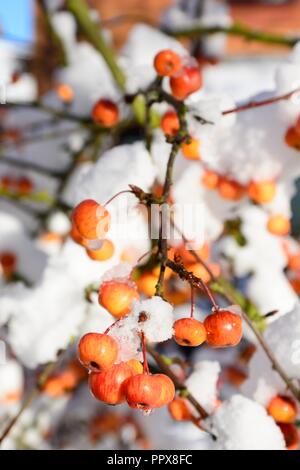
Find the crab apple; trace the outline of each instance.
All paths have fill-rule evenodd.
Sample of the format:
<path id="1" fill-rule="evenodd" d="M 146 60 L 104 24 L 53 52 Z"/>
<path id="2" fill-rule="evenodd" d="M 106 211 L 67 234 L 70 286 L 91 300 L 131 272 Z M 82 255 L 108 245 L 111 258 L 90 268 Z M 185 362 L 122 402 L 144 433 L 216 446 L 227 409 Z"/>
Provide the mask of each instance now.
<path id="1" fill-rule="evenodd" d="M 7 279 L 11 278 L 16 269 L 17 263 L 17 258 L 15 254 L 11 252 L 8 251 L 0 253 L 0 269 L 2 272 L 4 277 Z"/>
<path id="2" fill-rule="evenodd" d="M 142 374 L 143 372 L 143 366 L 141 362 L 135 359 L 130 359 L 132 360 L 127 361 L 127 364 L 134 369 L 134 371 L 138 374 Z"/>
<path id="3" fill-rule="evenodd" d="M 167 375 L 163 374 L 156 374 L 155 377 L 157 382 L 160 386 L 161 388 L 161 392 L 160 397 L 156 405 L 157 408 L 160 407 L 167 405 L 174 399 L 175 395 L 175 387 L 173 382 Z"/>
<path id="4" fill-rule="evenodd" d="M 188 346 L 195 347 L 200 345 L 206 341 L 206 330 L 203 324 L 199 321 L 193 318 L 183 318 L 176 321 L 173 326 L 174 332 L 174 338 L 177 344 L 184 346 Z"/>
<path id="5" fill-rule="evenodd" d="M 94 122 L 105 127 L 111 127 L 117 124 L 119 120 L 119 109 L 117 105 L 113 101 L 106 99 L 100 99 L 94 106 L 92 112 L 92 117 Z"/>
<path id="6" fill-rule="evenodd" d="M 293 399 L 287 396 L 279 395 L 273 397 L 269 403 L 267 407 L 268 413 L 272 416 L 275 421 L 283 423 L 292 423 L 295 419 L 297 415 L 297 408 L 296 404 Z"/>
<path id="7" fill-rule="evenodd" d="M 267 228 L 270 233 L 274 235 L 282 236 L 286 236 L 290 232 L 291 226 L 290 220 L 288 218 L 281 214 L 273 214 L 269 219 L 267 223 Z"/>
<path id="8" fill-rule="evenodd" d="M 71 230 L 69 234 L 73 241 L 78 244 L 85 247 L 87 246 L 88 240 L 87 240 L 83 237 L 81 235 L 78 230 L 74 224 L 72 224 Z"/>
<path id="9" fill-rule="evenodd" d="M 190 142 L 188 143 L 183 143 L 181 146 L 181 150 L 184 157 L 189 160 L 200 160 L 201 158 L 200 152 L 199 149 L 200 143 L 198 139 L 192 138 Z"/>
<path id="10" fill-rule="evenodd" d="M 160 126 L 165 135 L 171 136 L 175 136 L 178 132 L 180 128 L 180 122 L 178 116 L 176 112 L 172 110 L 170 110 L 165 113 L 161 119 Z"/>
<path id="11" fill-rule="evenodd" d="M 255 202 L 259 204 L 269 203 L 273 200 L 276 194 L 276 186 L 274 180 L 265 180 L 261 181 L 253 181 L 249 184 L 248 189 L 248 196 Z"/>
<path id="12" fill-rule="evenodd" d="M 299 433 L 297 428 L 294 424 L 288 423 L 277 423 L 284 437 L 287 450 L 297 450 L 299 446 Z"/>
<path id="13" fill-rule="evenodd" d="M 56 92 L 58 96 L 61 100 L 62 101 L 67 104 L 71 103 L 74 99 L 74 92 L 72 88 L 68 85 L 63 83 L 62 84 L 58 84 L 56 87 Z"/>
<path id="14" fill-rule="evenodd" d="M 211 170 L 205 170 L 203 173 L 201 180 L 202 183 L 206 188 L 214 190 L 215 189 L 218 187 L 220 179 L 219 175 L 215 172 Z"/>
<path id="15" fill-rule="evenodd" d="M 15 188 L 15 180 L 11 177 L 7 175 L 1 178 L 1 188 L 2 188 L 8 191 L 13 191 Z"/>
<path id="16" fill-rule="evenodd" d="M 175 393 L 175 388 L 173 382 L 165 374 L 149 374 L 143 373 L 135 376 L 129 379 L 126 385 L 126 398 L 127 402 L 131 408 L 142 409 L 146 411 L 166 405 L 173 400 Z"/>
<path id="17" fill-rule="evenodd" d="M 192 417 L 192 414 L 187 401 L 183 398 L 179 397 L 175 397 L 173 401 L 168 405 L 168 410 L 172 418 L 176 421 L 190 421 Z"/>
<path id="18" fill-rule="evenodd" d="M 221 177 L 219 181 L 218 188 L 219 195 L 224 199 L 229 200 L 235 201 L 239 201 L 245 194 L 245 190 L 244 186 L 243 186 L 237 182 L 224 177 Z"/>
<path id="19" fill-rule="evenodd" d="M 240 316 L 236 314 L 226 310 L 221 310 L 207 316 L 204 321 L 204 325 L 206 329 L 207 333 L 207 342 L 210 346 L 218 348 L 219 347 L 236 346 L 241 340 L 243 331 L 242 326 L 242 320 Z"/>
<path id="20" fill-rule="evenodd" d="M 131 408 L 142 409 L 146 411 L 150 410 L 156 407 L 156 405 L 160 398 L 162 390 L 161 391 L 161 386 L 156 379 L 156 375 L 148 374 L 144 373 L 133 376 L 129 379 L 126 385 L 126 400 L 128 404 Z"/>
<path id="21" fill-rule="evenodd" d="M 86 249 L 86 252 L 89 257 L 93 260 L 98 261 L 105 261 L 111 258 L 114 254 L 115 248 L 113 243 L 109 240 L 105 239 L 102 244 L 101 248 L 100 248 L 96 250 Z"/>
<path id="22" fill-rule="evenodd" d="M 291 270 L 296 271 L 300 271 L 300 252 L 296 253 L 294 253 L 288 254 L 288 268 Z"/>
<path id="23" fill-rule="evenodd" d="M 158 75 L 163 76 L 172 76 L 180 70 L 181 66 L 181 59 L 179 55 L 175 52 L 169 49 L 161 51 L 157 53 L 154 59 L 154 67 Z"/>
<path id="24" fill-rule="evenodd" d="M 297 129 L 299 128 L 294 127 L 290 127 L 287 131 L 285 135 L 285 141 L 288 146 L 297 150 L 300 150 L 300 126 L 298 132 Z"/>
<path id="25" fill-rule="evenodd" d="M 88 199 L 83 201 L 78 205 L 77 205 L 73 211 L 72 218 L 73 223 L 81 236 L 86 239 L 90 240 L 94 240 L 98 238 L 103 238 L 109 229 L 110 225 L 110 215 L 108 211 L 94 200 Z"/>
<path id="26" fill-rule="evenodd" d="M 194 251 L 202 260 L 206 261 L 209 259 L 210 255 L 210 247 L 208 243 L 204 243 L 199 249 L 195 247 L 194 249 L 192 245 L 193 251 L 192 253 L 188 248 L 188 245 L 182 245 L 175 250 L 175 254 L 178 254 L 182 259 L 185 263 L 191 263 L 191 264 L 195 263 L 195 257 L 193 254 Z"/>
<path id="27" fill-rule="evenodd" d="M 203 264 L 199 262 L 187 266 L 188 271 L 195 275 L 195 276 L 200 278 L 203 282 L 207 283 L 211 281 L 211 276 L 210 274 Z M 208 263 L 208 266 L 214 277 L 216 277 L 220 276 L 221 270 L 219 264 L 215 263 Z"/>
<path id="28" fill-rule="evenodd" d="M 74 390 L 78 386 L 80 382 L 86 378 L 86 374 L 85 369 L 76 361 L 71 360 L 66 366 L 63 370 L 49 377 L 46 381 L 43 387 L 43 391 L 48 395 L 54 398 L 59 397 Z"/>
<path id="29" fill-rule="evenodd" d="M 135 369 L 123 361 L 121 363 L 114 365 L 106 371 L 99 373 L 92 372 L 89 376 L 89 386 L 91 391 L 95 398 L 108 404 L 112 404 L 113 405 L 122 403 L 125 399 L 125 395 L 127 383 L 127 380 L 135 375 Z"/>
<path id="30" fill-rule="evenodd" d="M 118 356 L 119 347 L 116 341 L 113 337 L 106 334 L 92 333 L 86 333 L 80 340 L 78 347 L 78 356 L 81 363 L 87 368 L 98 372 L 109 369 L 115 362 Z"/>
<path id="31" fill-rule="evenodd" d="M 172 94 L 175 98 L 179 100 L 183 100 L 187 98 L 191 94 L 199 90 L 203 86 L 203 81 L 202 74 L 198 66 L 192 66 L 184 66 L 181 71 L 177 75 L 170 77 L 170 86 Z"/>
<path id="32" fill-rule="evenodd" d="M 142 273 L 136 281 L 137 286 L 140 292 L 146 296 L 151 297 L 155 294 L 157 282 L 158 282 L 158 276 L 152 273 L 144 272 L 146 273 Z"/>
<path id="33" fill-rule="evenodd" d="M 106 309 L 116 318 L 121 318 L 128 314 L 130 310 L 132 302 L 135 300 L 139 300 L 139 294 L 135 284 L 129 281 L 110 280 L 102 283 L 99 290 L 99 303 Z"/>
<path id="34" fill-rule="evenodd" d="M 33 189 L 33 184 L 31 180 L 29 178 L 25 177 L 20 177 L 16 182 L 16 189 L 19 195 L 28 195 L 32 193 Z"/>

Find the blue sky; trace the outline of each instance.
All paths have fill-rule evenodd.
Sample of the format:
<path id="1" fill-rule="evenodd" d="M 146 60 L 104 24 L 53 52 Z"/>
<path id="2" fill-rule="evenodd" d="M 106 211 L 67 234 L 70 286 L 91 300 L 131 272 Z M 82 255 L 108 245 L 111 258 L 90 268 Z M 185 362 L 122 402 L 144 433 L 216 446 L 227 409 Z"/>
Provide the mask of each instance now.
<path id="1" fill-rule="evenodd" d="M 14 36 L 20 38 L 20 39 L 31 40 L 33 36 L 32 13 L 32 0 L 0 0 L 0 22 L 1 30 L 10 36 Z"/>

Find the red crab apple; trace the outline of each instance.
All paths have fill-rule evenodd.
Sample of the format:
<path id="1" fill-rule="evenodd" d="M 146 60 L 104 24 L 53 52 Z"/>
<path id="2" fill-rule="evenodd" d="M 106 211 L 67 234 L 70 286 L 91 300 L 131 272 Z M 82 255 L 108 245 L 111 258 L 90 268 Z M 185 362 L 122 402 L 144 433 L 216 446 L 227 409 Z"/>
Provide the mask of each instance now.
<path id="1" fill-rule="evenodd" d="M 240 341 L 242 337 L 242 320 L 240 316 L 234 313 L 227 310 L 220 310 L 206 317 L 204 323 L 207 333 L 207 341 L 210 346 L 215 347 L 219 347 L 236 346 Z"/>
<path id="2" fill-rule="evenodd" d="M 136 373 L 133 367 L 122 361 L 121 363 L 114 365 L 106 371 L 99 373 L 92 372 L 89 377 L 89 386 L 91 391 L 95 398 L 108 404 L 116 405 L 122 403 L 125 399 L 125 395 L 127 380 Z"/>

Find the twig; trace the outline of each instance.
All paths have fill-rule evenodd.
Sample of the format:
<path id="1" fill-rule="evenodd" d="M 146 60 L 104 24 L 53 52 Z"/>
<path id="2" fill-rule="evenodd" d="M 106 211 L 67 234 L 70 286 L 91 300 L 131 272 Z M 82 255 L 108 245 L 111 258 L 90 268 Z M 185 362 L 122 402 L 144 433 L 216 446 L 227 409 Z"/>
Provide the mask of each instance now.
<path id="1" fill-rule="evenodd" d="M 251 109 L 260 107 L 274 104 L 278 102 L 290 99 L 294 94 L 299 93 L 300 93 L 300 87 L 297 88 L 285 94 L 275 97 L 274 97 L 259 101 L 252 101 L 243 105 L 227 110 L 223 111 L 222 114 L 225 115 L 236 113 L 244 111 Z"/>
<path id="2" fill-rule="evenodd" d="M 163 28 L 163 31 L 167 34 L 174 37 L 179 37 L 194 38 L 202 36 L 208 36 L 223 33 L 227 35 L 242 37 L 249 41 L 255 41 L 272 45 L 279 45 L 289 47 L 294 47 L 299 40 L 297 37 L 290 37 L 268 32 L 252 30 L 246 26 L 239 23 L 234 23 L 229 26 L 214 25 L 216 26 L 197 26 L 175 30 L 167 28 Z"/>

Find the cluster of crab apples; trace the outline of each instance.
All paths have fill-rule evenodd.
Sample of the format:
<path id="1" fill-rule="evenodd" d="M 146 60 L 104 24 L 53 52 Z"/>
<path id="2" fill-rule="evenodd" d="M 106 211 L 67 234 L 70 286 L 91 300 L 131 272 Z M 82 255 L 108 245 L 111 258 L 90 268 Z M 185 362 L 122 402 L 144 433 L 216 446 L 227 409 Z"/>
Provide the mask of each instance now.
<path id="1" fill-rule="evenodd" d="M 4 175 L 0 180 L 0 190 L 6 191 L 17 196 L 24 196 L 29 195 L 33 192 L 34 186 L 32 180 L 25 176 L 24 176 L 17 178 L 8 175 Z"/>
<path id="2" fill-rule="evenodd" d="M 125 362 L 118 361 L 119 351 L 119 345 L 116 339 L 110 335 L 110 328 L 103 333 L 89 333 L 81 338 L 78 348 L 80 361 L 89 371 L 89 386 L 94 396 L 103 402 L 110 404 L 119 404 L 126 400 L 130 407 L 142 409 L 148 411 L 171 403 L 175 395 L 175 388 L 171 379 L 163 374 L 150 374 L 146 356 L 146 339 L 141 331 L 141 346 L 144 360 L 143 365 L 135 359 Z M 237 345 L 242 337 L 242 320 L 240 315 L 228 310 L 220 309 L 215 307 L 211 314 L 207 316 L 203 323 L 193 317 L 193 308 L 190 317 L 179 319 L 173 325 L 174 339 L 176 343 L 182 346 L 196 347 L 206 342 L 213 347 L 224 347 Z M 140 296 L 135 282 L 128 278 L 115 278 L 101 282 L 98 295 L 99 304 L 103 307 L 118 321 L 130 315 L 133 302 L 139 300 Z M 107 210 L 95 201 L 85 200 L 74 209 L 72 218 L 73 228 L 86 244 L 95 244 L 95 240 L 100 236 L 104 237 L 110 225 L 110 216 Z M 101 228 L 97 227 L 101 221 Z"/>

